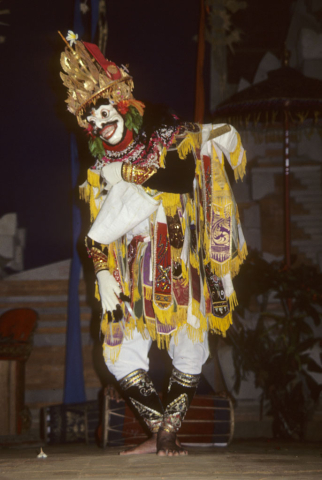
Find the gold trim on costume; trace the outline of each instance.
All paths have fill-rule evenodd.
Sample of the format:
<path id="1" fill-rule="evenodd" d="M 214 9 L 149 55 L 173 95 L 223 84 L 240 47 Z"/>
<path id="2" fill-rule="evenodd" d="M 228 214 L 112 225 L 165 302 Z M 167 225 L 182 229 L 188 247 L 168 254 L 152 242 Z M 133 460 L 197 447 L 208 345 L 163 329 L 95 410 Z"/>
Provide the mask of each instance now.
<path id="1" fill-rule="evenodd" d="M 138 165 L 134 165 L 126 163 L 123 163 L 122 168 L 122 172 L 121 170 L 123 180 L 129 183 L 134 183 L 140 185 L 147 181 L 150 177 L 156 173 L 157 169 L 154 167 L 139 167 Z"/>
<path id="2" fill-rule="evenodd" d="M 108 270 L 108 257 L 102 251 L 95 247 L 90 248 L 90 252 L 93 262 L 95 274 L 102 270 Z"/>
<path id="3" fill-rule="evenodd" d="M 187 393 L 183 393 L 168 405 L 165 411 L 162 424 L 161 425 L 162 429 L 168 432 L 176 432 L 178 431 L 185 416 L 188 410 L 189 406 L 189 401 Z"/>
<path id="4" fill-rule="evenodd" d="M 163 414 L 151 408 L 144 405 L 131 397 L 129 397 L 129 399 L 138 412 L 140 416 L 144 421 L 147 425 L 151 433 L 157 433 L 160 427 L 161 423 L 163 419 Z"/>

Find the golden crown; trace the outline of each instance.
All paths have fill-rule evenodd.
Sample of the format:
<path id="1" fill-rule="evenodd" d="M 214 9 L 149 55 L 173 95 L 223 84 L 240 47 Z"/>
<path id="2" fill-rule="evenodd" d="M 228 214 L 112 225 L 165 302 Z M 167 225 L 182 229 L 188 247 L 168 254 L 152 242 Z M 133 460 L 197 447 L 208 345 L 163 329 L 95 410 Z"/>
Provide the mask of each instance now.
<path id="1" fill-rule="evenodd" d="M 124 100 L 129 100 L 133 98 L 132 93 L 134 86 L 132 77 L 128 74 L 124 68 L 117 67 L 116 64 L 106 59 L 96 45 L 76 40 L 79 37 L 72 32 L 68 33 L 67 40 L 58 32 L 65 42 L 67 46 L 61 56 L 60 63 L 65 73 L 60 73 L 63 83 L 68 89 L 68 97 L 66 101 L 68 110 L 77 117 L 78 124 L 86 129 L 88 122 L 82 116 L 87 106 L 91 104 L 95 104 L 99 98 L 108 98 L 111 104 L 115 104 Z M 72 44 L 75 44 L 75 49 L 72 48 Z M 71 45 L 66 41 L 71 40 Z"/>

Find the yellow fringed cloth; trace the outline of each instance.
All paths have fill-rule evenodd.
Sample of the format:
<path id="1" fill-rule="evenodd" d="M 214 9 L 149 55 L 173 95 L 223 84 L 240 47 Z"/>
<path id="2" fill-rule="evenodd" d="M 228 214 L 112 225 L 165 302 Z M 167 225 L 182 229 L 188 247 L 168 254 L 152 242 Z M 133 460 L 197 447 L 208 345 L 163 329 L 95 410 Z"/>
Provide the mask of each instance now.
<path id="1" fill-rule="evenodd" d="M 201 340 L 205 331 L 211 330 L 224 336 L 232 321 L 232 311 L 238 303 L 232 282 L 247 254 L 247 249 L 240 223 L 237 206 L 225 170 L 225 158 L 234 170 L 235 179 L 241 179 L 245 173 L 246 157 L 239 135 L 233 127 L 226 125 L 205 125 L 188 132 L 177 141 L 178 156 L 182 159 L 182 168 L 185 168 L 184 160 L 189 152 L 193 152 L 196 166 L 193 195 L 165 193 L 145 189 L 148 194 L 160 201 L 159 209 L 149 218 L 150 230 L 149 239 L 133 239 L 135 246 L 129 258 L 130 245 L 126 235 L 109 246 L 110 271 L 120 278 L 119 282 L 123 290 L 131 299 L 131 313 L 122 304 L 125 320 L 119 324 L 108 325 L 107 319 L 102 322 L 102 330 L 105 337 L 104 353 L 116 362 L 124 336 L 130 336 L 134 328 L 138 329 L 145 338 L 150 337 L 156 340 L 160 348 L 168 348 L 171 336 L 176 337 L 178 330 L 185 326 L 192 341 Z M 85 197 L 90 203 L 93 219 L 98 211 L 97 198 L 100 194 L 95 174 L 88 175 L 88 184 Z M 169 218 L 177 215 L 184 240 L 179 250 L 171 244 L 169 232 Z M 166 165 L 166 152 L 163 148 L 160 157 L 160 169 Z"/>

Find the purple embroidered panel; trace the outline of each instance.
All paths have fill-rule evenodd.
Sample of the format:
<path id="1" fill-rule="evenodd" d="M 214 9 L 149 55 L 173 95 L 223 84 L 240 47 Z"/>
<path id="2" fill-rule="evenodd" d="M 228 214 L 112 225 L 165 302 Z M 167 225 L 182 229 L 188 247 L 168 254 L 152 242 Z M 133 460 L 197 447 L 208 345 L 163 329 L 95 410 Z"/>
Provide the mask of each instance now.
<path id="1" fill-rule="evenodd" d="M 157 333 L 160 334 L 168 335 L 172 333 L 172 332 L 176 330 L 176 326 L 167 324 L 162 324 L 157 318 L 156 330 L 157 328 Z"/>
<path id="2" fill-rule="evenodd" d="M 227 205 L 224 209 L 225 209 L 225 218 L 222 218 L 222 216 L 216 215 L 214 209 L 212 213 L 211 232 L 211 258 L 216 262 L 221 263 L 225 262 L 231 258 L 232 224 L 231 219 L 231 205 Z"/>

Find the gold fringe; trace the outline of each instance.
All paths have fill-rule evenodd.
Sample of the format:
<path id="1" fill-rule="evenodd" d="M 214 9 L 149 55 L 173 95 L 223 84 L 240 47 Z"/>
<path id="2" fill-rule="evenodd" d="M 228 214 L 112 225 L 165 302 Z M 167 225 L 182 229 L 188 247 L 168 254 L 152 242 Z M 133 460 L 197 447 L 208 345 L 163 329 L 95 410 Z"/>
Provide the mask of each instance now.
<path id="1" fill-rule="evenodd" d="M 201 160 L 197 159 L 195 172 L 198 178 L 198 182 L 201 189 L 202 187 L 202 171 Z"/>
<path id="2" fill-rule="evenodd" d="M 106 364 L 109 358 L 113 364 L 117 361 L 121 350 L 122 344 L 112 347 L 105 344 L 103 344 L 103 356 Z"/>
<path id="3" fill-rule="evenodd" d="M 167 154 L 167 148 L 165 147 L 164 146 L 160 156 L 159 163 L 159 164 L 161 168 L 165 168 L 165 158 Z"/>
<path id="4" fill-rule="evenodd" d="M 221 319 L 217 317 L 216 317 L 212 314 L 208 314 L 207 318 L 208 320 L 209 326 L 209 330 L 213 330 L 217 333 L 222 335 L 224 338 L 226 335 L 226 333 L 228 329 L 232 323 L 232 316 L 231 312 L 223 318 Z"/>
<path id="5" fill-rule="evenodd" d="M 85 200 L 86 203 L 89 203 L 90 199 L 91 188 L 90 184 L 86 181 L 85 183 L 79 186 L 79 195 L 80 199 Z"/>
<path id="6" fill-rule="evenodd" d="M 151 338 L 154 342 L 156 339 L 156 326 L 155 321 L 152 321 L 148 319 L 150 318 L 146 318 L 146 327 Z"/>
<path id="7" fill-rule="evenodd" d="M 124 293 L 126 296 L 130 296 L 130 291 L 129 284 L 125 282 L 123 283 Z"/>
<path id="8" fill-rule="evenodd" d="M 248 254 L 247 246 L 245 242 L 241 250 L 238 250 L 238 253 L 234 259 L 228 260 L 223 264 L 220 264 L 211 259 L 210 260 L 212 270 L 217 276 L 221 277 L 227 274 L 227 273 L 231 273 L 232 278 L 236 276 L 239 273 L 240 267 L 246 258 Z M 207 264 L 206 260 L 204 260 L 204 264 Z M 206 250 L 206 254 L 207 252 L 209 250 Z"/>
<path id="9" fill-rule="evenodd" d="M 200 304 L 196 299 L 192 299 L 192 314 L 199 319 L 200 323 L 200 324 L 203 328 L 203 330 L 207 329 L 207 325 L 206 320 L 202 313 L 200 309 Z"/>
<path id="10" fill-rule="evenodd" d="M 184 160 L 188 154 L 193 148 L 194 147 L 194 143 L 191 132 L 182 140 L 182 141 L 178 147 L 177 148 L 178 154 L 180 159 Z"/>
<path id="11" fill-rule="evenodd" d="M 220 264 L 216 262 L 212 259 L 210 259 L 211 267 L 212 270 L 217 276 L 222 277 L 227 274 L 231 273 L 232 278 L 238 274 L 240 268 L 241 262 L 238 256 L 235 257 L 235 258 L 231 260 L 227 260 L 224 264 Z"/>
<path id="12" fill-rule="evenodd" d="M 230 307 L 230 311 L 232 312 L 238 304 L 237 296 L 235 290 L 228 298 L 229 303 Z"/>
<path id="13" fill-rule="evenodd" d="M 89 184 L 93 187 L 100 188 L 100 174 L 96 171 L 91 170 L 93 169 L 88 169 L 87 172 L 87 180 Z"/>
<path id="14" fill-rule="evenodd" d="M 221 208 L 220 212 L 219 209 L 215 209 L 216 206 L 223 207 L 228 206 L 226 205 L 232 204 L 232 200 L 231 193 L 227 191 L 228 192 L 224 192 L 224 194 L 213 198 L 212 201 L 212 206 L 215 210 L 215 214 L 220 216 L 222 218 L 226 218 L 225 215 L 224 208 Z"/>
<path id="15" fill-rule="evenodd" d="M 94 294 L 96 299 L 99 301 L 100 301 L 100 296 L 98 284 L 97 279 L 95 282 L 95 294 Z"/>
<path id="16" fill-rule="evenodd" d="M 186 137 L 185 137 L 177 148 L 178 154 L 180 159 L 184 160 L 190 151 L 195 150 L 200 147 L 202 140 L 202 135 L 201 131 L 197 133 L 191 133 L 193 132 L 188 133 Z"/>
<path id="17" fill-rule="evenodd" d="M 235 168 L 237 165 L 241 148 L 242 148 L 241 140 L 240 136 L 238 132 L 236 132 L 237 139 L 237 143 L 236 147 L 234 151 L 230 153 L 230 159 L 232 167 L 233 168 Z"/>
<path id="18" fill-rule="evenodd" d="M 96 205 L 94 191 L 92 186 L 87 182 L 86 183 L 80 186 L 79 189 L 79 193 L 80 199 L 85 200 L 86 203 L 89 203 L 90 209 L 90 216 L 91 222 L 94 221 L 97 215 L 99 210 L 97 206 Z"/>
<path id="19" fill-rule="evenodd" d="M 99 211 L 99 207 L 97 207 L 95 199 L 100 193 L 100 177 L 99 173 L 92 170 L 88 168 L 87 175 L 87 180 L 84 184 L 79 187 L 79 193 L 80 199 L 84 199 L 86 203 L 89 203 L 90 209 L 90 217 L 92 223 L 97 216 Z M 94 188 L 97 189 L 97 194 L 95 194 Z"/>
<path id="20" fill-rule="evenodd" d="M 246 157 L 246 151 L 244 150 L 242 159 L 241 164 L 237 165 L 242 147 L 240 135 L 236 131 L 237 139 L 237 145 L 234 151 L 235 152 L 230 153 L 230 159 L 231 165 L 234 171 L 235 180 L 241 179 L 242 180 L 245 174 L 247 160 Z"/>
<path id="21" fill-rule="evenodd" d="M 171 335 L 167 335 L 159 334 L 157 333 L 156 335 L 157 345 L 159 349 L 169 349 L 170 339 L 171 341 Z"/>
<path id="22" fill-rule="evenodd" d="M 142 336 L 146 341 L 149 337 L 149 333 L 146 325 L 144 322 L 143 317 L 140 317 L 142 318 L 136 320 L 136 327 L 138 331 Z"/>
<path id="23" fill-rule="evenodd" d="M 246 173 L 246 166 L 247 160 L 246 155 L 246 151 L 244 151 L 242 160 L 240 164 L 234 170 L 234 175 L 236 182 L 239 178 L 242 181 Z"/>
<path id="24" fill-rule="evenodd" d="M 190 218 L 190 223 L 193 222 L 195 222 L 196 218 L 196 208 L 194 204 L 192 207 L 191 200 L 190 198 L 186 205 L 186 209 L 188 214 Z"/>
<path id="25" fill-rule="evenodd" d="M 200 206 L 199 210 L 200 214 L 200 222 L 203 223 L 204 223 L 205 218 L 204 216 L 204 212 L 202 203 L 200 203 L 199 208 Z"/>
<path id="26" fill-rule="evenodd" d="M 154 301 L 153 302 L 153 307 L 155 314 L 161 324 L 173 324 L 174 307 L 173 302 L 167 309 L 163 309 L 156 305 Z"/>
<path id="27" fill-rule="evenodd" d="M 94 195 L 94 191 L 92 187 L 91 189 L 90 200 L 89 199 L 90 213 L 90 218 L 92 222 L 96 219 L 97 215 L 98 215 L 99 209 L 96 204 Z"/>
<path id="28" fill-rule="evenodd" d="M 238 255 L 240 262 L 240 264 L 242 264 L 246 258 L 248 254 L 248 251 L 246 241 L 245 241 L 241 249 L 238 249 Z"/>
<path id="29" fill-rule="evenodd" d="M 187 319 L 187 306 L 177 306 L 177 311 L 174 315 L 176 327 L 180 327 L 184 325 L 186 323 Z"/>
<path id="30" fill-rule="evenodd" d="M 142 298 L 138 289 L 138 288 L 137 284 L 135 284 L 133 292 L 133 302 L 137 302 L 138 301 L 142 299 L 140 298 Z"/>
<path id="31" fill-rule="evenodd" d="M 163 193 L 156 196 L 154 200 L 161 200 L 166 214 L 168 216 L 174 216 L 177 212 L 177 208 L 181 208 L 181 203 L 180 194 L 164 193 Z"/>
<path id="32" fill-rule="evenodd" d="M 193 343 L 196 342 L 203 342 L 203 334 L 205 330 L 201 329 L 203 328 L 201 327 L 197 329 L 187 323 L 186 326 L 186 330 L 188 337 Z"/>
<path id="33" fill-rule="evenodd" d="M 102 334 L 105 336 L 107 332 L 108 324 L 108 315 L 105 313 L 102 318 L 101 322 L 101 326 L 100 326 Z"/>

